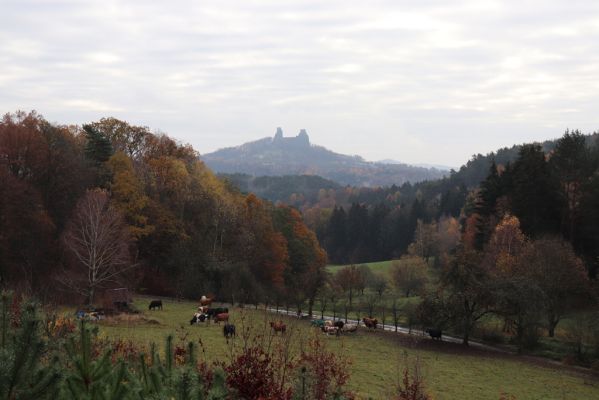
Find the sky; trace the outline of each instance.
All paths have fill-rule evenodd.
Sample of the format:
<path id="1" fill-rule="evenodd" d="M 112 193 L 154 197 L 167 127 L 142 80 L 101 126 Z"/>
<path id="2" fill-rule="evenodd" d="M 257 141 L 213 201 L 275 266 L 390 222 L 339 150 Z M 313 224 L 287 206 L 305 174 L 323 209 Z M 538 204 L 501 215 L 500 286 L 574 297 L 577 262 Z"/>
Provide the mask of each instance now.
<path id="1" fill-rule="evenodd" d="M 367 1 L 333 0 L 320 1 L 248 0 L 192 1 L 104 0 L 56 1 L 3 0 L 0 10 L 0 113 L 35 109 L 52 123 L 80 124 L 111 116 L 166 133 L 204 153 L 273 135 L 279 125 L 289 137 L 306 128 L 312 142 L 345 154 L 358 154 L 369 160 L 392 159 L 410 163 L 424 163 L 460 166 L 474 154 L 485 153 L 513 144 L 560 137 L 567 128 L 590 132 L 599 130 L 599 0 L 471 0 Z"/>

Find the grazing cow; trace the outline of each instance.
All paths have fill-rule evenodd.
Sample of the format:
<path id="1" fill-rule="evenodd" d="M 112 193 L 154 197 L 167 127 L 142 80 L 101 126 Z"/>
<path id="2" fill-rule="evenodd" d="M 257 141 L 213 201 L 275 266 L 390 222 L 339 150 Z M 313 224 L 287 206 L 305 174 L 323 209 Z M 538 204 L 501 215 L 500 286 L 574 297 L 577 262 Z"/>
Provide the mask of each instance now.
<path id="1" fill-rule="evenodd" d="M 362 320 L 365 326 L 370 329 L 375 329 L 377 328 L 378 320 L 375 318 L 364 317 L 363 320 Z"/>
<path id="2" fill-rule="evenodd" d="M 209 319 L 216 316 L 217 315 L 223 313 L 229 313 L 229 309 L 228 308 L 224 308 L 220 307 L 218 308 L 208 309 L 206 312 L 206 314 L 208 318 Z"/>
<path id="3" fill-rule="evenodd" d="M 357 330 L 358 325 L 356 324 L 345 324 L 341 329 L 342 332 L 355 333 Z"/>
<path id="4" fill-rule="evenodd" d="M 324 326 L 326 327 L 330 327 L 334 326 L 333 323 L 334 322 L 330 320 L 326 320 L 325 322 L 324 320 Z"/>
<path id="5" fill-rule="evenodd" d="M 344 325 L 344 322 L 342 320 L 338 320 L 334 322 L 333 325 L 334 326 L 340 329 L 342 329 Z"/>
<path id="6" fill-rule="evenodd" d="M 162 301 L 160 300 L 152 300 L 149 305 L 149 310 L 153 310 L 158 309 L 162 310 Z"/>
<path id="7" fill-rule="evenodd" d="M 209 308 L 206 306 L 199 306 L 198 308 L 198 312 L 203 313 L 201 314 L 206 314 Z"/>
<path id="8" fill-rule="evenodd" d="M 199 313 L 195 313 L 193 317 L 190 321 L 190 325 L 206 321 L 207 317 L 205 314 L 201 313 L 197 312 Z"/>
<path id="9" fill-rule="evenodd" d="M 283 334 L 287 333 L 286 332 L 286 324 L 279 320 L 280 321 L 274 322 L 271 321 L 270 324 L 271 328 L 275 333 L 280 332 Z"/>
<path id="10" fill-rule="evenodd" d="M 215 314 L 214 321 L 216 323 L 220 323 L 221 321 L 226 322 L 228 322 L 229 318 L 229 314 L 227 313 L 220 313 L 216 315 Z"/>
<path id="11" fill-rule="evenodd" d="M 228 339 L 236 336 L 235 325 L 227 323 L 226 323 L 223 328 L 223 334 L 226 339 Z"/>
<path id="12" fill-rule="evenodd" d="M 328 335 L 327 336 L 332 334 L 338 337 L 340 330 L 341 329 L 336 326 L 324 326 L 323 328 L 323 332 Z"/>
<path id="13" fill-rule="evenodd" d="M 437 328 L 428 328 L 427 330 L 426 328 L 426 333 L 428 333 L 433 340 L 436 339 L 443 341 L 442 340 L 442 330 Z"/>
<path id="14" fill-rule="evenodd" d="M 322 319 L 311 320 L 311 326 L 318 327 L 318 328 L 322 328 L 324 325 L 326 320 Z"/>
<path id="15" fill-rule="evenodd" d="M 209 298 L 205 296 L 202 296 L 200 300 L 200 305 L 203 306 L 210 306 L 212 304 L 213 300 L 212 298 Z"/>

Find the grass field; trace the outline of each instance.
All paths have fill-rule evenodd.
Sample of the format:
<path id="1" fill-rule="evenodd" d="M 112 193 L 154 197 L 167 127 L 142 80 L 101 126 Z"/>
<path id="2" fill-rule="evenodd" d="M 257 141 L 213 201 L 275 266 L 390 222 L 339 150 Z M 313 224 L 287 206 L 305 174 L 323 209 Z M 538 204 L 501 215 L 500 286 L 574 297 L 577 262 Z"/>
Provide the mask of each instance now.
<path id="1" fill-rule="evenodd" d="M 499 399 L 501 392 L 515 395 L 517 399 L 599 399 L 599 382 L 590 376 L 559 365 L 553 365 L 548 362 L 532 361 L 505 354 L 464 348 L 458 345 L 390 333 L 360 331 L 356 335 L 337 338 L 333 336 L 325 338 L 330 348 L 349 357 L 353 361 L 350 387 L 363 399 L 386 399 L 398 380 L 400 370 L 406 362 L 413 363 L 416 358 L 420 359 L 427 387 L 435 399 Z M 202 341 L 205 352 L 199 356 L 208 361 L 223 360 L 231 349 L 222 336 L 222 327 L 214 324 L 189 325 L 189 321 L 196 307 L 195 303 L 185 302 L 164 301 L 164 311 L 147 311 L 148 299 L 138 298 L 135 303 L 144 311 L 140 320 L 104 322 L 100 323 L 100 335 L 112 338 L 133 339 L 137 344 L 162 343 L 168 334 L 173 334 L 177 337 L 187 336 L 186 340 Z M 231 309 L 232 321 L 239 328 L 250 321 L 253 330 L 267 330 L 267 321 L 284 318 L 253 309 Z M 292 334 L 305 337 L 315 333 L 307 321 L 289 319 L 288 323 L 292 328 Z"/>
<path id="2" fill-rule="evenodd" d="M 369 263 L 355 264 L 358 265 L 364 265 L 368 266 L 371 270 L 376 273 L 389 274 L 390 269 L 392 261 L 390 259 L 389 261 L 373 262 Z M 335 273 L 339 270 L 347 266 L 348 265 L 328 265 L 326 268 L 329 273 Z"/>

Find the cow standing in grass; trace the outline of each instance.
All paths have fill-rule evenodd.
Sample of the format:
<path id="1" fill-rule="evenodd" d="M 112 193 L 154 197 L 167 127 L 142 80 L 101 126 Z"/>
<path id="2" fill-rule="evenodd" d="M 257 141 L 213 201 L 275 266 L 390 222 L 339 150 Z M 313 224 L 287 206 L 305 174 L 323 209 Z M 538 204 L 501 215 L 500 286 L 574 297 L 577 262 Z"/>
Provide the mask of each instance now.
<path id="1" fill-rule="evenodd" d="M 207 309 L 206 314 L 209 320 L 219 314 L 224 313 L 228 314 L 230 309 L 226 308 L 218 307 L 220 308 L 212 308 Z"/>
<path id="2" fill-rule="evenodd" d="M 152 300 L 149 305 L 149 310 L 153 310 L 158 309 L 162 310 L 163 305 L 161 300 Z"/>
<path id="3" fill-rule="evenodd" d="M 427 329 L 426 330 L 426 334 L 427 332 L 434 341 L 436 339 L 442 341 L 442 330 L 437 328 L 429 328 Z"/>
<path id="4" fill-rule="evenodd" d="M 235 325 L 227 323 L 226 323 L 223 328 L 223 334 L 226 339 L 232 338 L 236 336 L 236 334 Z"/>
<path id="5" fill-rule="evenodd" d="M 214 318 L 214 322 L 219 324 L 221 321 L 224 322 L 228 322 L 229 318 L 229 314 L 227 313 L 218 313 Z"/>
<path id="6" fill-rule="evenodd" d="M 378 324 L 378 320 L 375 318 L 364 317 L 363 320 L 362 320 L 365 326 L 370 329 L 376 329 Z"/>
<path id="7" fill-rule="evenodd" d="M 281 332 L 281 334 L 285 334 L 286 332 L 286 323 L 285 325 L 282 321 L 279 321 L 275 322 L 270 322 L 271 329 L 276 333 L 279 332 Z"/>
<path id="8" fill-rule="evenodd" d="M 323 328 L 323 332 L 328 335 L 332 335 L 339 336 L 340 328 L 339 328 L 336 326 L 324 326 Z"/>
<path id="9" fill-rule="evenodd" d="M 200 300 L 200 305 L 203 306 L 210 306 L 212 304 L 213 300 L 212 298 L 209 298 L 205 296 L 202 296 Z"/>

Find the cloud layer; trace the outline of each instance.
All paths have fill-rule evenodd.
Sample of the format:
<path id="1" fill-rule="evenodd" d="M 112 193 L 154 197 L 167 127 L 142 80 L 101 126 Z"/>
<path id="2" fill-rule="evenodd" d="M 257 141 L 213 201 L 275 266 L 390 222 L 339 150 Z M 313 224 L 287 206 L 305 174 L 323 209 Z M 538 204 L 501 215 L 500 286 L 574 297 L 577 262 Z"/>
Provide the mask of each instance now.
<path id="1" fill-rule="evenodd" d="M 275 126 L 283 126 L 289 136 L 306 127 L 314 142 L 344 153 L 359 154 L 369 159 L 391 158 L 405 161 L 460 165 L 473 154 L 511 144 L 560 136 L 564 129 L 599 130 L 599 1 L 548 1 L 354 1 L 173 1 L 165 2 L 93 0 L 81 1 L 6 1 L 0 14 L 0 111 L 36 109 L 53 122 L 82 123 L 110 115 L 155 128 L 191 144 L 203 153 L 273 134 Z"/>

